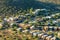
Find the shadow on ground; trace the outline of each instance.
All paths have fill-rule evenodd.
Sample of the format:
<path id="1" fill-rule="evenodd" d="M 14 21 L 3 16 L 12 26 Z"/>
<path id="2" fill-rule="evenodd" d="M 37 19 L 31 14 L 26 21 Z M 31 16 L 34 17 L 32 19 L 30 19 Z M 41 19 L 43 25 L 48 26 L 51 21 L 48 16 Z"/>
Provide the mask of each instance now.
<path id="1" fill-rule="evenodd" d="M 59 12 L 60 11 L 59 7 L 60 9 L 60 6 L 52 3 L 44 3 L 39 1 L 33 0 L 8 0 L 6 4 L 7 6 L 11 6 L 15 7 L 13 6 L 17 7 L 18 10 L 19 8 L 26 9 L 32 8 L 36 9 L 41 8 L 50 9 L 50 10 L 55 12 Z M 59 8 L 57 8 L 58 6 Z"/>

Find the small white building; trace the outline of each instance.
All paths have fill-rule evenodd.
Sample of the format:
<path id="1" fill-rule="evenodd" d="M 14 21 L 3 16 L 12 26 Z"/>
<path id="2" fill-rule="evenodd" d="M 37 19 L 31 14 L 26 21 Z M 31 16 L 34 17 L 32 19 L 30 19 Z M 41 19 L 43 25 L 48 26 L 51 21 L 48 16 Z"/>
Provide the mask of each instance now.
<path id="1" fill-rule="evenodd" d="M 35 32 L 31 34 L 33 35 L 31 36 L 37 36 L 37 33 Z"/>
<path id="2" fill-rule="evenodd" d="M 39 36 L 37 37 L 41 38 L 42 35 L 44 35 L 44 33 L 42 33 L 37 35 Z"/>
<path id="3" fill-rule="evenodd" d="M 28 13 L 29 14 L 24 14 L 27 16 L 31 15 Z"/>
<path id="4" fill-rule="evenodd" d="M 56 31 L 58 27 L 54 27 L 55 32 Z"/>
<path id="5" fill-rule="evenodd" d="M 60 21 L 60 19 L 57 19 L 57 21 Z"/>
<path id="6" fill-rule="evenodd" d="M 16 30 L 18 31 L 22 29 L 23 28 L 17 28 Z"/>
<path id="7" fill-rule="evenodd" d="M 59 15 L 60 13 L 56 13 L 55 15 Z"/>
<path id="8" fill-rule="evenodd" d="M 25 33 L 29 31 L 30 30 L 24 30 L 21 32 Z"/>
<path id="9" fill-rule="evenodd" d="M 43 40 L 45 40 L 48 35 L 44 35 L 42 36 Z"/>
<path id="10" fill-rule="evenodd" d="M 11 23 L 10 26 L 11 26 L 15 23 Z"/>
<path id="11" fill-rule="evenodd" d="M 49 40 L 53 37 L 51 36 L 47 36 L 46 39 Z"/>
<path id="12" fill-rule="evenodd" d="M 36 23 L 36 21 L 31 21 L 28 23 Z"/>
<path id="13" fill-rule="evenodd" d="M 55 20 L 53 22 L 54 24 L 59 22 Z"/>
<path id="14" fill-rule="evenodd" d="M 50 16 L 54 17 L 56 15 L 53 14 Z"/>
<path id="15" fill-rule="evenodd" d="M 49 26 L 49 28 L 53 28 L 53 26 Z"/>
<path id="16" fill-rule="evenodd" d="M 30 27 L 30 29 L 34 29 L 36 27 L 34 25 Z"/>
<path id="17" fill-rule="evenodd" d="M 28 32 L 32 34 L 33 32 L 32 31 Z"/>
<path id="18" fill-rule="evenodd" d="M 51 16 L 47 16 L 44 18 L 49 18 L 50 20 Z"/>
<path id="19" fill-rule="evenodd" d="M 60 27 L 57 28 L 60 30 Z"/>
<path id="20" fill-rule="evenodd" d="M 13 17 L 9 17 L 9 20 L 13 21 L 15 19 Z"/>
<path id="21" fill-rule="evenodd" d="M 7 21 L 7 18 L 4 18 L 4 21 Z"/>
<path id="22" fill-rule="evenodd" d="M 56 40 L 56 37 L 53 37 L 49 40 Z"/>

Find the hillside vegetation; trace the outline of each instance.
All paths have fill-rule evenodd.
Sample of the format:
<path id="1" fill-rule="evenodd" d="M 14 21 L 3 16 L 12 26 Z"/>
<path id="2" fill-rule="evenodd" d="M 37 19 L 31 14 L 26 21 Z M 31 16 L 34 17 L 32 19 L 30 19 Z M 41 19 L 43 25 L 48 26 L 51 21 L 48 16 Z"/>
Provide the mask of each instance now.
<path id="1" fill-rule="evenodd" d="M 32 7 L 35 10 L 35 9 L 43 9 L 43 8 L 51 11 L 50 11 L 55 13 L 55 12 L 59 12 L 60 11 L 60 7 L 58 3 L 60 3 L 60 1 L 58 0 L 57 1 L 56 0 L 47 0 L 47 1 L 44 0 L 40 0 L 38 1 L 38 0 L 0 0 L 0 15 L 3 15 L 4 16 L 4 15 L 15 14 L 18 13 L 19 11 L 24 10 L 26 11 L 27 10 L 31 9 Z M 56 2 L 58 1 L 57 5 L 56 3 L 53 3 L 53 1 L 56 1 Z M 47 2 L 47 1 L 52 1 L 52 3 Z M 45 1 L 45 2 L 44 1 Z"/>

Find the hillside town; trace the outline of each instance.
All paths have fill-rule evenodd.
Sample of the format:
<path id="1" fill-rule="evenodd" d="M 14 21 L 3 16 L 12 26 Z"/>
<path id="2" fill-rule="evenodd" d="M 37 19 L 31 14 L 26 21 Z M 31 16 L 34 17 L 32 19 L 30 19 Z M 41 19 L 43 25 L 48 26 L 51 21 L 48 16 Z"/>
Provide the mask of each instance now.
<path id="1" fill-rule="evenodd" d="M 0 0 L 0 40 L 60 40 L 60 0 Z"/>
<path id="2" fill-rule="evenodd" d="M 36 9 L 36 10 L 31 12 L 31 11 L 30 9 L 30 13 L 28 13 L 24 14 L 26 13 L 14 16 L 8 16 L 1 18 L 0 16 L 0 33 L 1 31 L 0 36 L 0 40 L 60 40 L 60 13 L 57 13 L 49 15 L 49 11 L 50 10 L 42 9 Z M 47 14 L 43 14 L 43 15 L 39 13 L 43 13 L 45 12 L 43 11 L 48 12 Z"/>

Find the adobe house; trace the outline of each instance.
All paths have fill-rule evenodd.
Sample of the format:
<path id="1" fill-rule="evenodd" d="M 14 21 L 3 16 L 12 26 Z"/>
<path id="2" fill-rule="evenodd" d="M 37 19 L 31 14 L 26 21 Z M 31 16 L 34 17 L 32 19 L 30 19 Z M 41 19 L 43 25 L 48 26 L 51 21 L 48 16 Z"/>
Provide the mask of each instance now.
<path id="1" fill-rule="evenodd" d="M 46 40 L 50 40 L 52 37 L 53 36 L 48 36 L 47 35 Z"/>
<path id="2" fill-rule="evenodd" d="M 44 26 L 43 29 L 45 32 L 48 31 L 48 26 Z"/>
<path id="3" fill-rule="evenodd" d="M 44 35 L 42 36 L 43 40 L 46 40 L 46 37 L 49 35 Z"/>
<path id="4" fill-rule="evenodd" d="M 57 36 L 60 37 L 60 32 L 59 33 L 58 31 Z"/>
<path id="5" fill-rule="evenodd" d="M 53 37 L 49 40 L 57 40 L 55 39 L 57 38 Z"/>
<path id="6" fill-rule="evenodd" d="M 41 37 L 45 34 L 43 33 L 37 35 L 39 36 L 37 37 L 41 38 L 43 38 Z"/>
<path id="7" fill-rule="evenodd" d="M 24 29 L 29 28 L 32 26 L 28 24 L 21 23 L 19 24 L 18 25 L 18 26 Z"/>
<path id="8" fill-rule="evenodd" d="M 4 26 L 2 25 L 4 24 L 0 23 L 0 29 Z"/>

